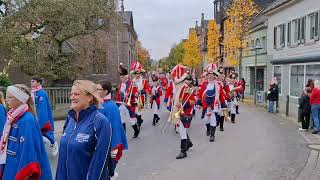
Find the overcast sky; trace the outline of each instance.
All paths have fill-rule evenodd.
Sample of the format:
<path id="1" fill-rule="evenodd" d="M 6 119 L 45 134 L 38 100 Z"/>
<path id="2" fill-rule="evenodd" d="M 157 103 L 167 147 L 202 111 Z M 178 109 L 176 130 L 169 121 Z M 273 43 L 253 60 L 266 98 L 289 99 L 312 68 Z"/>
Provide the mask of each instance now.
<path id="1" fill-rule="evenodd" d="M 179 42 L 182 39 L 187 37 L 189 27 L 194 27 L 196 19 L 200 22 L 202 12 L 205 13 L 205 19 L 209 19 L 213 18 L 213 0 L 125 0 L 125 10 L 133 11 L 133 14 L 135 29 L 138 34 L 139 39 L 145 48 L 149 49 L 152 57 L 157 60 L 168 55 L 170 49 L 174 44 Z"/>

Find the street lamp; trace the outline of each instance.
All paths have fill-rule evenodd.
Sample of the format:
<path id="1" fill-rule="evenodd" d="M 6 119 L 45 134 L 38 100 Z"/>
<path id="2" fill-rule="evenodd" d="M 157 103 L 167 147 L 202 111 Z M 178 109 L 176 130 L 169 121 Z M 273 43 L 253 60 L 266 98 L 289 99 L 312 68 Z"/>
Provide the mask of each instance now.
<path id="1" fill-rule="evenodd" d="M 250 50 L 255 52 L 255 60 L 254 75 L 254 103 L 256 106 L 257 102 L 257 96 L 256 98 L 257 94 L 257 56 L 258 58 L 257 54 L 258 55 L 257 51 L 261 49 L 263 49 L 259 41 L 257 39 L 256 44 L 253 48 L 252 46 Z"/>

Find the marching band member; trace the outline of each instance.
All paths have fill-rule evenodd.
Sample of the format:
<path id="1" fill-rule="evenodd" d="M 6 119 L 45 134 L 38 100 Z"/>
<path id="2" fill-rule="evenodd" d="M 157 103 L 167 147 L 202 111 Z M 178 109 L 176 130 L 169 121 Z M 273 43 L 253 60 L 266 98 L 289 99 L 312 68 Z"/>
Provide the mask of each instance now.
<path id="1" fill-rule="evenodd" d="M 217 64 L 209 64 L 207 68 L 207 82 L 202 84 L 201 91 L 200 89 L 199 95 L 199 99 L 201 99 L 202 106 L 203 110 L 201 118 L 206 120 L 205 121 L 207 130 L 206 132 L 207 136 L 210 136 L 210 142 L 214 142 L 215 138 L 215 133 L 217 124 L 219 120 L 219 114 L 221 111 L 220 97 L 222 93 L 222 89 L 220 85 L 217 83 L 217 79 L 220 74 L 218 71 L 218 67 Z"/>
<path id="2" fill-rule="evenodd" d="M 178 114 L 180 117 L 179 121 L 176 122 L 179 129 L 179 133 L 181 140 L 181 142 L 180 146 L 181 150 L 179 154 L 176 158 L 177 159 L 181 159 L 187 157 L 187 152 L 189 148 L 193 146 L 193 145 L 188 135 L 187 131 L 190 127 L 192 119 L 192 111 L 195 104 L 195 99 L 194 90 L 192 82 L 192 77 L 186 73 L 183 75 L 179 81 L 184 83 L 184 84 L 181 90 L 177 95 L 179 99 L 179 100 L 175 105 L 179 110 L 178 109 Z"/>
<path id="3" fill-rule="evenodd" d="M 159 114 L 160 104 L 160 97 L 162 96 L 162 92 L 161 87 L 159 84 L 159 81 L 157 76 L 153 76 L 152 79 L 153 83 L 151 93 L 151 100 L 150 105 L 151 103 L 151 110 L 152 108 L 154 113 L 153 122 L 153 126 L 154 126 L 159 122 L 160 118 L 158 114 Z"/>
<path id="4" fill-rule="evenodd" d="M 166 87 L 165 88 L 165 94 L 164 101 L 166 104 L 167 110 L 170 111 L 171 111 L 172 106 L 173 90 L 173 81 L 171 73 L 169 73 L 168 78 L 168 82 Z"/>
<path id="5" fill-rule="evenodd" d="M 127 150 L 128 146 L 126 136 L 121 120 L 120 112 L 118 107 L 114 101 L 112 101 L 111 92 L 112 94 L 112 86 L 110 82 L 106 81 L 99 81 L 97 84 L 97 90 L 99 95 L 103 102 L 102 105 L 102 109 L 98 110 L 104 115 L 105 115 L 111 124 L 112 131 L 111 146 L 111 162 L 109 168 L 109 173 L 111 177 L 113 177 L 115 173 L 115 169 L 118 162 L 121 158 L 123 153 L 123 150 Z"/>
<path id="6" fill-rule="evenodd" d="M 7 87 L 6 100 L 9 110 L 6 119 L 3 129 L 0 145 L 0 162 L 1 166 L 0 179 L 7 180 L 28 180 L 32 179 L 43 180 L 51 180 L 52 178 L 51 170 L 48 158 L 43 141 L 43 136 L 37 120 L 36 119 L 36 114 L 33 99 L 32 101 L 31 93 L 25 85 L 16 84 L 12 86 Z"/>
<path id="7" fill-rule="evenodd" d="M 68 114 L 61 139 L 59 151 L 59 155 L 56 176 L 56 180 L 82 179 L 93 180 L 110 180 L 110 175 L 107 168 L 110 164 L 110 156 L 112 136 L 112 128 L 110 123 L 106 117 L 98 111 L 101 106 L 101 99 L 98 94 L 96 84 L 87 80 L 76 80 L 73 85 L 70 94 L 71 105 Z"/>
<path id="8" fill-rule="evenodd" d="M 49 148 L 48 151 L 54 156 L 56 156 L 58 152 L 58 145 L 54 138 L 54 121 L 49 98 L 47 93 L 43 88 L 41 84 L 42 84 L 42 79 L 39 77 L 32 77 L 30 83 L 32 90 L 31 90 L 33 101 L 34 99 L 37 114 L 38 122 L 41 129 L 41 131 L 43 135 L 45 144 L 49 144 Z"/>
<path id="9" fill-rule="evenodd" d="M 140 128 L 143 122 L 141 110 L 144 106 L 146 97 L 151 93 L 151 91 L 147 80 L 141 76 L 141 75 L 145 73 L 145 70 L 142 69 L 142 65 L 138 62 L 137 61 L 133 63 L 131 67 L 134 77 L 132 81 L 133 82 L 132 87 L 134 92 L 133 92 L 136 99 L 134 103 L 136 104 L 136 109 L 135 114 L 136 112 L 137 123 L 139 127 Z"/>
<path id="10" fill-rule="evenodd" d="M 136 110 L 134 102 L 135 102 L 135 96 L 132 94 L 137 92 L 133 92 L 133 84 L 129 79 L 127 70 L 123 68 L 124 69 L 120 69 L 120 79 L 121 81 L 117 88 L 118 90 L 116 97 L 117 104 L 119 107 L 121 118 L 123 125 L 125 131 L 126 131 L 126 127 L 125 123 L 126 121 L 130 123 L 134 131 L 134 138 L 138 137 L 140 130 L 137 123 L 135 111 Z"/>

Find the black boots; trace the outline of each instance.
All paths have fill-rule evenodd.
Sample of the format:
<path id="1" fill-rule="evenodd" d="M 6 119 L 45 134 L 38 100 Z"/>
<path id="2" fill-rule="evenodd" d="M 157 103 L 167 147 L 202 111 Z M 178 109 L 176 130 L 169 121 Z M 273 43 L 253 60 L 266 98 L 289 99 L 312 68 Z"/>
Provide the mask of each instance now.
<path id="1" fill-rule="evenodd" d="M 210 124 L 206 124 L 207 132 L 206 130 L 206 135 L 209 136 L 210 136 Z"/>
<path id="2" fill-rule="evenodd" d="M 138 127 L 139 126 L 140 128 L 143 122 L 142 117 L 141 115 L 136 115 Z"/>
<path id="3" fill-rule="evenodd" d="M 239 114 L 239 106 L 236 106 L 236 114 Z"/>
<path id="4" fill-rule="evenodd" d="M 187 152 L 186 154 L 188 143 L 187 145 L 188 141 L 187 139 L 182 139 L 181 142 L 181 151 L 176 158 L 177 159 L 182 159 L 186 157 L 187 157 Z"/>
<path id="5" fill-rule="evenodd" d="M 137 124 L 133 125 L 132 127 L 134 131 L 134 134 L 133 138 L 137 138 L 140 132 L 139 128 Z"/>
<path id="6" fill-rule="evenodd" d="M 159 122 L 160 118 L 157 114 L 154 114 L 153 121 L 152 125 L 154 126 Z"/>
<path id="7" fill-rule="evenodd" d="M 193 145 L 193 144 L 189 137 L 189 135 L 187 135 L 187 147 L 186 151 L 190 150 L 188 149 L 194 146 Z"/>
<path id="8" fill-rule="evenodd" d="M 214 142 L 215 140 L 215 135 L 216 127 L 210 126 L 210 142 Z"/>
<path id="9" fill-rule="evenodd" d="M 224 116 L 220 116 L 220 124 L 219 122 L 220 127 L 220 131 L 224 131 L 224 119 L 225 117 Z"/>
<path id="10" fill-rule="evenodd" d="M 156 114 L 154 114 L 153 121 L 152 125 L 155 126 L 156 124 Z"/>

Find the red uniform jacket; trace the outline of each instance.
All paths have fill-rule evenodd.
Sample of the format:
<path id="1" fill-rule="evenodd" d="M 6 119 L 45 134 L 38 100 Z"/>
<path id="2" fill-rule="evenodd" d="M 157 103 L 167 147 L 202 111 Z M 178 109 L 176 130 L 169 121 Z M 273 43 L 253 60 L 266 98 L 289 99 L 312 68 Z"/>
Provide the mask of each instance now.
<path id="1" fill-rule="evenodd" d="M 160 98 L 162 95 L 162 93 L 161 86 L 157 86 L 155 89 L 157 90 L 154 92 L 152 91 L 154 91 L 154 87 L 152 87 L 151 92 L 152 90 L 151 95 L 151 103 L 150 101 L 151 105 L 151 109 L 154 101 L 155 101 L 158 106 L 159 109 L 160 105 Z"/>
<path id="2" fill-rule="evenodd" d="M 173 94 L 173 82 L 169 82 L 165 88 L 166 91 L 165 96 L 164 102 L 167 102 L 169 98 L 172 100 Z"/>
<path id="3" fill-rule="evenodd" d="M 183 106 L 184 115 L 186 116 L 190 116 L 192 115 L 193 107 L 195 104 L 195 93 L 193 89 L 187 86 L 189 85 L 185 84 L 181 91 L 179 95 L 179 99 Z"/>
<path id="4" fill-rule="evenodd" d="M 199 92 L 198 97 L 201 100 L 202 106 L 205 110 L 206 107 L 207 109 L 209 105 L 206 102 L 206 97 L 205 93 L 208 83 L 209 82 L 204 82 L 206 83 L 203 83 Z M 215 88 L 217 88 L 218 88 L 219 94 L 219 99 L 220 101 L 224 98 L 220 96 L 223 96 L 222 87 L 220 84 L 218 87 L 217 87 L 215 83 Z M 213 103 L 209 106 L 212 108 L 214 108 L 214 103 Z M 216 102 L 216 97 L 214 97 L 213 102 Z"/>
<path id="5" fill-rule="evenodd" d="M 118 89 L 116 96 L 116 101 L 123 102 L 124 100 L 124 94 L 121 93 L 122 83 L 122 82 L 118 85 L 117 89 Z M 132 83 L 128 80 L 126 83 L 126 87 L 125 92 L 128 92 L 129 87 L 131 84 Z"/>

